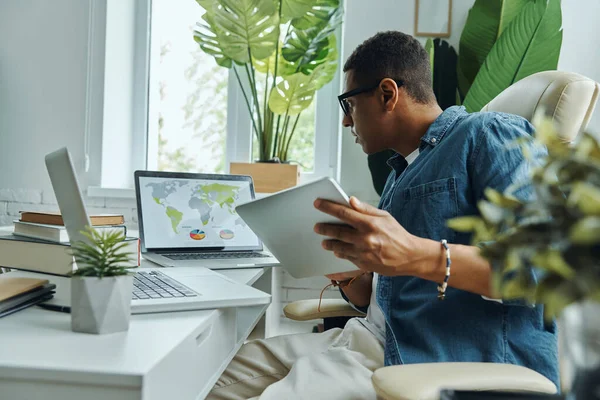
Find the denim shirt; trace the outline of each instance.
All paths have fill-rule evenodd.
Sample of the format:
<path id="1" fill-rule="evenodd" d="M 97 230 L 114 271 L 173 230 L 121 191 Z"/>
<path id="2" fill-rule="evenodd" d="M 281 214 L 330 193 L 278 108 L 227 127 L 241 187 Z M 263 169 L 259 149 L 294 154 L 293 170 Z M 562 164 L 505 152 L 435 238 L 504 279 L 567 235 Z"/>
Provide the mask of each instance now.
<path id="1" fill-rule="evenodd" d="M 470 244 L 470 235 L 456 232 L 447 227 L 446 221 L 453 217 L 479 214 L 476 203 L 483 198 L 485 188 L 490 187 L 502 192 L 520 182 L 528 182 L 530 167 L 515 140 L 533 134 L 533 128 L 528 121 L 518 116 L 496 112 L 467 113 L 463 107 L 454 106 L 444 111 L 429 128 L 421 140 L 419 157 L 407 168 L 403 157 L 397 154 L 387 162 L 393 169 L 388 178 L 379 206 L 390 213 L 408 232 L 417 236 L 438 241 L 445 239 L 454 244 Z M 437 283 L 414 277 L 402 276 L 394 277 L 380 276 L 377 288 L 377 301 L 382 310 L 386 320 L 385 365 L 440 362 L 488 362 L 518 364 L 538 371 L 559 386 L 556 325 L 544 322 L 542 305 L 526 306 L 521 303 L 489 301 L 476 294 L 448 287 L 445 301 L 437 300 Z M 524 200 L 531 198 L 532 190 L 529 184 L 514 194 Z"/>

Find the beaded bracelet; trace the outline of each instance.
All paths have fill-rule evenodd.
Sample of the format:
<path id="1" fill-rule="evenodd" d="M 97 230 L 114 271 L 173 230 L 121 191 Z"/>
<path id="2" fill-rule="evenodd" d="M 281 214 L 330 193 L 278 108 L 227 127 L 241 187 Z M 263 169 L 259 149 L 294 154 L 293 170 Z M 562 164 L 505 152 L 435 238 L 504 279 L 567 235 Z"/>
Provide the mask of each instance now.
<path id="1" fill-rule="evenodd" d="M 446 253 L 446 272 L 444 280 L 442 284 L 438 286 L 437 291 L 438 289 L 438 300 L 445 300 L 446 290 L 448 285 L 448 281 L 450 276 L 450 268 L 451 264 L 450 249 L 448 245 L 447 240 L 443 239 L 441 243 Z"/>

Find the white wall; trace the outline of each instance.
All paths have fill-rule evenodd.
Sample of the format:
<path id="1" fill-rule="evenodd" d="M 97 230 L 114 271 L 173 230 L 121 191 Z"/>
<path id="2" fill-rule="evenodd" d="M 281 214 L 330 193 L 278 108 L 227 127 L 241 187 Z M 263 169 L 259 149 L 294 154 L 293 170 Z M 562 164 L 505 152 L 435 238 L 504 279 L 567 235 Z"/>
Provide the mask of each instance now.
<path id="1" fill-rule="evenodd" d="M 559 70 L 579 73 L 600 82 L 600 0 L 562 0 L 563 22 L 563 41 L 558 66 Z M 600 135 L 600 113 L 598 105 L 588 127 L 589 132 Z"/>
<path id="2" fill-rule="evenodd" d="M 44 155 L 60 146 L 69 145 L 77 164 L 83 165 L 83 135 L 85 124 L 88 4 L 88 0 L 60 0 L 50 1 L 28 0 L 3 0 L 0 5 L 0 188 L 25 188 L 30 189 L 51 188 L 44 167 Z"/>

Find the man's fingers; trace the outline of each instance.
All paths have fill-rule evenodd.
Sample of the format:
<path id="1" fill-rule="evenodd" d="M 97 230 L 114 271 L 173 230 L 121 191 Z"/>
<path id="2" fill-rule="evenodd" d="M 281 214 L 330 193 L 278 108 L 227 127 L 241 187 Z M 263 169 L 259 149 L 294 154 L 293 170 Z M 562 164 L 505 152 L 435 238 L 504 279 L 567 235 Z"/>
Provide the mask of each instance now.
<path id="1" fill-rule="evenodd" d="M 322 247 L 326 250 L 343 255 L 346 257 L 356 257 L 356 250 L 353 245 L 336 240 L 324 240 L 322 243 Z"/>
<path id="2" fill-rule="evenodd" d="M 320 223 L 315 225 L 314 230 L 318 234 L 342 241 L 348 243 L 354 243 L 360 238 L 356 230 L 350 226 L 338 224 L 332 224 Z"/>
<path id="3" fill-rule="evenodd" d="M 362 213 L 351 208 L 347 206 L 325 200 L 317 199 L 314 204 L 315 208 L 322 212 L 337 218 L 342 221 L 358 229 L 358 228 L 363 226 L 366 220 L 366 217 Z"/>
<path id="4" fill-rule="evenodd" d="M 386 214 L 386 212 L 375 207 L 367 203 L 361 202 L 356 197 L 352 196 L 350 199 L 350 204 L 353 209 L 363 214 L 371 215 L 376 216 L 382 216 Z"/>

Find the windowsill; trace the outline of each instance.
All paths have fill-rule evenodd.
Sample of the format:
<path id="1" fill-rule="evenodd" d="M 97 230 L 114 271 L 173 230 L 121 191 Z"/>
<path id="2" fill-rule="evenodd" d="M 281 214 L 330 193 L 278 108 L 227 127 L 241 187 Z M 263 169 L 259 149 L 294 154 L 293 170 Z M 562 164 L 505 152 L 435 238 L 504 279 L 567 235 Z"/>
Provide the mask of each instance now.
<path id="1" fill-rule="evenodd" d="M 87 197 L 97 197 L 118 198 L 122 198 L 135 199 L 136 197 L 135 190 L 128 188 L 106 188 L 95 186 L 90 186 L 87 190 Z M 270 193 L 255 193 L 256 199 L 264 198 L 272 194 Z"/>
<path id="2" fill-rule="evenodd" d="M 95 186 L 90 186 L 87 190 L 87 197 L 98 197 L 119 198 L 123 198 L 136 199 L 135 190 L 132 188 L 107 188 Z"/>

